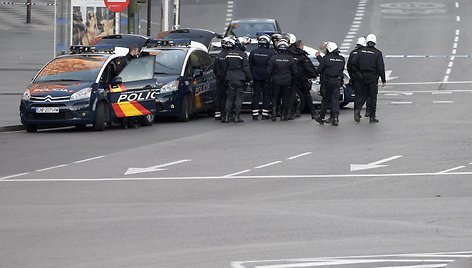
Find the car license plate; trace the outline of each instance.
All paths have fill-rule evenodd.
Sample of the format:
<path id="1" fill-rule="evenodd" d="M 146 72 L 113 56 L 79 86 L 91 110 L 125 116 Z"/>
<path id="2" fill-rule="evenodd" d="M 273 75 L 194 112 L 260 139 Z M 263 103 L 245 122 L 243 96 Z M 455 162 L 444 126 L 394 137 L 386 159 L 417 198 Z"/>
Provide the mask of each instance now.
<path id="1" fill-rule="evenodd" d="M 36 113 L 59 113 L 59 107 L 36 107 Z"/>

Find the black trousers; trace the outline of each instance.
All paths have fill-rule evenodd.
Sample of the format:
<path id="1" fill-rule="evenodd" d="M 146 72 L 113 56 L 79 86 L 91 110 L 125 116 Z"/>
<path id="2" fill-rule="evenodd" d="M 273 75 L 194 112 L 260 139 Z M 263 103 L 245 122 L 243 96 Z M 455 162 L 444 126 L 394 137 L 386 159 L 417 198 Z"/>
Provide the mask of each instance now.
<path id="1" fill-rule="evenodd" d="M 270 106 L 270 81 L 268 80 L 253 80 L 253 88 L 252 105 L 252 109 L 253 111 L 261 109 L 260 108 L 260 103 L 262 100 L 262 109 L 267 110 L 269 110 Z"/>
<path id="2" fill-rule="evenodd" d="M 215 104 L 215 111 L 220 113 L 224 111 L 225 110 L 226 98 L 227 91 L 227 87 L 225 79 L 218 78 L 217 81 L 217 86 Z"/>
<path id="3" fill-rule="evenodd" d="M 324 87 L 324 91 L 322 97 L 320 116 L 323 119 L 328 109 L 330 109 L 332 115 L 339 115 L 339 102 L 341 82 L 339 79 L 328 79 L 323 81 Z"/>
<path id="4" fill-rule="evenodd" d="M 312 97 L 310 92 L 311 90 L 311 82 L 308 80 L 305 81 L 300 81 L 296 82 L 296 85 L 298 89 L 303 96 L 305 103 L 304 103 L 306 108 L 307 106 L 309 110 L 312 115 L 315 114 L 315 106 L 314 106 Z M 295 98 L 296 98 L 296 92 L 294 92 L 293 101 L 294 102 L 294 106 L 298 109 L 300 105 L 301 104 L 298 104 Z"/>
<path id="5" fill-rule="evenodd" d="M 360 96 L 357 100 L 355 105 L 358 109 L 362 109 L 364 103 L 368 102 L 367 107 L 370 111 L 371 116 L 375 117 L 376 113 L 377 102 L 378 88 L 378 76 L 374 74 L 363 74 L 363 78 L 361 86 L 366 90 L 366 94 Z"/>
<path id="6" fill-rule="evenodd" d="M 290 94 L 290 86 L 288 85 L 279 85 L 275 83 L 273 84 L 272 97 L 272 110 L 273 108 L 272 114 L 276 110 L 276 106 L 280 97 L 281 97 L 282 100 L 281 109 L 282 114 L 286 114 L 285 115 L 289 113 L 291 109 Z"/>
<path id="7" fill-rule="evenodd" d="M 226 114 L 230 115 L 231 114 L 233 105 L 234 105 L 234 111 L 236 115 L 240 114 L 242 105 L 243 93 L 244 85 L 244 81 L 236 80 L 230 80 L 226 82 L 228 82 L 227 95 L 225 107 L 225 110 Z"/>

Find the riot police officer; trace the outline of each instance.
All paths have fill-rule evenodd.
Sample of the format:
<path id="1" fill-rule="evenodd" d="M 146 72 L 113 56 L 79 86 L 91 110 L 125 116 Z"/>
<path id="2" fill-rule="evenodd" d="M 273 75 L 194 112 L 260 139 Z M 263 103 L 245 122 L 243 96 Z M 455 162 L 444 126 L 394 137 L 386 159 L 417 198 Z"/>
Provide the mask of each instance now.
<path id="1" fill-rule="evenodd" d="M 316 69 L 311 61 L 308 57 L 308 53 L 303 49 L 304 45 L 302 40 L 296 40 L 293 44 L 289 49 L 289 51 L 293 57 L 296 63 L 297 67 L 297 75 L 294 82 L 295 88 L 295 92 L 297 88 L 303 96 L 305 103 L 308 107 L 312 117 L 314 120 L 315 114 L 315 107 L 310 93 L 311 87 L 311 83 L 308 79 L 315 79 L 318 75 Z M 296 105 L 295 94 L 292 94 L 292 102 L 295 103 L 294 109 L 299 109 L 299 105 Z M 299 113 L 299 110 L 293 112 Z"/>
<path id="2" fill-rule="evenodd" d="M 356 65 L 359 70 L 362 77 L 362 86 L 365 87 L 368 94 L 367 96 L 360 96 L 357 103 L 355 114 L 359 114 L 362 107 L 367 99 L 370 103 L 370 114 L 369 123 L 378 123 L 379 121 L 376 117 L 377 98 L 378 90 L 378 79 L 381 78 L 383 88 L 386 85 L 385 70 L 384 62 L 382 52 L 375 47 L 377 41 L 375 34 L 369 34 L 366 38 L 366 47 L 360 49 L 357 58 L 355 58 L 354 65 Z"/>
<path id="3" fill-rule="evenodd" d="M 282 97 L 281 120 L 284 121 L 288 120 L 288 116 L 291 110 L 290 89 L 294 79 L 297 75 L 295 63 L 292 56 L 288 54 L 289 44 L 284 40 L 282 40 L 277 43 L 277 53 L 272 56 L 269 62 L 267 69 L 273 82 L 272 95 L 272 115 L 271 117 L 272 121 L 276 121 L 277 111 L 277 103 L 280 95 Z"/>
<path id="4" fill-rule="evenodd" d="M 235 112 L 234 122 L 237 123 L 245 122 L 240 117 L 244 87 L 246 82 L 251 82 L 252 77 L 247 56 L 245 52 L 243 52 L 239 49 L 235 49 L 237 43 L 231 39 L 227 41 L 229 50 L 223 63 L 223 67 L 225 71 L 227 84 L 227 95 L 224 118 L 222 120 L 223 123 L 228 123 L 233 106 L 234 104 L 234 114 Z"/>
<path id="5" fill-rule="evenodd" d="M 360 122 L 360 110 L 358 106 L 360 96 L 366 96 L 367 94 L 366 90 L 362 85 L 362 80 L 360 72 L 357 65 L 353 64 L 357 59 L 358 54 L 360 49 L 364 48 L 366 44 L 366 40 L 365 37 L 359 37 L 356 45 L 355 49 L 351 51 L 347 64 L 347 68 L 350 78 L 353 89 L 355 93 L 354 104 L 354 119 L 356 122 Z"/>
<path id="6" fill-rule="evenodd" d="M 222 114 L 225 111 L 226 95 L 227 88 L 226 83 L 226 79 L 225 77 L 226 73 L 223 66 L 223 63 L 230 47 L 228 43 L 229 38 L 226 37 L 221 40 L 221 44 L 222 50 L 216 57 L 214 61 L 213 69 L 216 77 L 217 88 L 216 92 L 215 107 L 215 120 L 221 120 Z"/>
<path id="7" fill-rule="evenodd" d="M 262 99 L 262 119 L 265 120 L 269 119 L 270 97 L 270 77 L 267 71 L 268 62 L 274 53 L 274 51 L 268 47 L 270 47 L 270 37 L 266 35 L 261 35 L 263 36 L 258 37 L 258 48 L 252 51 L 249 56 L 249 62 L 253 78 L 252 111 L 253 120 L 258 120 L 259 112 L 259 104 Z"/>
<path id="8" fill-rule="evenodd" d="M 324 125 L 324 118 L 329 105 L 333 116 L 332 121 L 332 126 L 337 126 L 339 122 L 339 103 L 340 89 L 342 85 L 343 73 L 345 62 L 344 57 L 340 55 L 336 43 L 332 42 L 328 42 L 327 47 L 327 53 L 320 62 L 318 69 L 318 71 L 322 76 L 323 82 L 325 87 L 325 91 L 322 97 L 321 110 L 319 115 L 314 118 L 320 125 Z M 321 52 L 317 52 L 317 58 Z"/>

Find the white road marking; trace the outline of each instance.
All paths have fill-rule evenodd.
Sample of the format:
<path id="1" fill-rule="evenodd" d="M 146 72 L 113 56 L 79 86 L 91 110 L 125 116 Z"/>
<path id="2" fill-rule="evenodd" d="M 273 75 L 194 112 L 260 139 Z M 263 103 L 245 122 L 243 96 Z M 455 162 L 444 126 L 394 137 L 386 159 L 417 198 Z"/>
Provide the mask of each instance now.
<path id="1" fill-rule="evenodd" d="M 451 104 L 455 102 L 452 101 L 433 101 L 434 104 Z"/>
<path id="2" fill-rule="evenodd" d="M 7 176 L 3 177 L 0 178 L 0 181 L 12 178 L 26 175 L 31 174 L 28 172 L 24 173 L 23 173 L 12 175 Z"/>
<path id="3" fill-rule="evenodd" d="M 443 174 L 453 171 L 464 168 L 466 166 L 459 166 L 457 167 L 445 170 L 438 172 L 436 173 L 439 174 Z"/>
<path id="4" fill-rule="evenodd" d="M 152 172 L 166 170 L 161 168 L 169 166 L 192 161 L 188 159 L 183 159 L 185 160 L 180 160 L 163 164 L 149 167 L 141 168 L 128 168 L 124 175 L 128 175 L 140 173 Z"/>
<path id="5" fill-rule="evenodd" d="M 50 170 L 64 167 L 68 166 L 68 164 L 61 164 L 63 165 L 59 165 L 51 167 L 40 169 L 34 171 L 38 172 L 46 171 Z"/>
<path id="6" fill-rule="evenodd" d="M 447 84 L 472 84 L 472 81 L 444 81 L 440 82 L 397 82 L 389 83 L 389 85 L 428 85 Z"/>
<path id="7" fill-rule="evenodd" d="M 276 161 L 266 164 L 256 167 L 254 168 L 259 169 L 266 167 L 274 165 L 281 163 L 283 162 L 281 161 Z"/>
<path id="8" fill-rule="evenodd" d="M 460 3 L 456 2 L 455 3 L 456 8 L 459 8 L 459 4 Z"/>
<path id="9" fill-rule="evenodd" d="M 436 92 L 432 92 L 432 95 L 441 95 L 452 94 L 452 92 L 450 91 L 438 91 Z"/>
<path id="10" fill-rule="evenodd" d="M 225 175 L 222 177 L 221 178 L 231 177 L 241 174 L 246 173 L 252 171 L 249 169 L 247 170 L 245 170 L 230 174 L 226 175 Z"/>
<path id="11" fill-rule="evenodd" d="M 461 20 L 460 16 L 457 16 L 456 19 L 457 22 L 460 22 Z"/>
<path id="12" fill-rule="evenodd" d="M 157 181 L 180 180 L 220 180 L 229 179 L 233 180 L 238 179 L 244 180 L 271 179 L 335 179 L 358 178 L 393 178 L 412 177 L 461 176 L 472 176 L 472 172 L 455 172 L 437 173 L 439 172 L 431 173 L 392 173 L 362 174 L 328 174 L 324 175 L 320 174 L 310 175 L 283 175 L 237 176 L 237 175 L 251 171 L 252 170 L 244 170 L 239 172 L 223 176 L 210 176 L 166 177 L 148 177 L 104 178 L 82 178 L 36 179 L 5 179 L 8 177 L 0 178 L 0 183 L 11 182 L 95 182 L 118 181 Z M 23 174 L 12 175 L 14 176 L 19 176 L 29 174 L 25 173 Z"/>
<path id="13" fill-rule="evenodd" d="M 311 152 L 308 152 L 304 153 L 290 157 L 289 157 L 286 159 L 291 160 L 301 157 L 302 157 L 313 153 Z"/>
<path id="14" fill-rule="evenodd" d="M 235 261 L 231 262 L 231 268 L 240 268 L 257 267 L 262 268 L 289 267 L 309 267 L 335 265 L 357 264 L 361 261 L 392 262 L 398 261 L 399 262 L 411 262 L 412 264 L 416 263 L 418 265 L 400 266 L 391 266 L 391 268 L 396 267 L 413 267 L 417 268 L 421 267 L 446 267 L 447 264 L 461 258 L 468 258 L 472 257 L 472 252 L 447 252 L 443 253 L 429 253 L 385 255 L 350 256 L 340 257 L 328 257 L 310 258 L 288 259 L 255 260 L 249 261 Z M 275 263 L 284 263 L 286 266 L 276 266 Z M 418 263 L 429 263 L 428 266 L 423 265 Z M 306 266 L 305 263 L 311 263 L 311 265 Z M 443 264 L 439 264 L 440 261 Z"/>
<path id="15" fill-rule="evenodd" d="M 104 156 L 106 155 L 103 155 L 99 156 L 90 158 L 77 161 L 73 162 L 73 163 L 77 164 L 86 162 L 91 161 L 102 158 L 106 157 Z"/>
<path id="16" fill-rule="evenodd" d="M 370 163 L 366 164 L 351 164 L 350 167 L 350 171 L 356 171 L 370 169 L 384 167 L 389 166 L 387 165 L 380 165 L 382 164 L 402 157 L 401 155 L 397 155 L 395 156 L 394 156 L 384 159 Z"/>
<path id="17" fill-rule="evenodd" d="M 402 101 L 404 102 L 400 101 L 394 101 L 390 102 L 390 104 L 399 105 L 407 104 L 411 104 L 414 102 Z"/>

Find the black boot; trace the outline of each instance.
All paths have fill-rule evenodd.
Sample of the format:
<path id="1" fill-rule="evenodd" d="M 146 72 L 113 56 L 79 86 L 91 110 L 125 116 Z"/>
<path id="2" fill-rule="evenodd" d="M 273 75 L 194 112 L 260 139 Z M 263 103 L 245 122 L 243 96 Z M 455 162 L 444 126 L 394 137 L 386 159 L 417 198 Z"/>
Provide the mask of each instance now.
<path id="1" fill-rule="evenodd" d="M 229 113 L 224 113 L 221 120 L 222 123 L 229 123 Z"/>
<path id="2" fill-rule="evenodd" d="M 328 119 L 324 120 L 325 123 L 330 124 L 333 122 L 333 115 L 330 115 L 330 117 Z"/>
<path id="3" fill-rule="evenodd" d="M 277 115 L 276 108 L 275 105 L 272 109 L 271 119 L 272 121 L 276 121 Z"/>
<path id="4" fill-rule="evenodd" d="M 370 113 L 369 109 L 366 109 L 365 116 L 366 117 L 370 117 Z"/>
<path id="5" fill-rule="evenodd" d="M 360 122 L 361 114 L 360 116 L 360 111 L 359 109 L 355 109 L 354 112 L 354 118 L 355 122 L 359 123 Z"/>
<path id="6" fill-rule="evenodd" d="M 379 121 L 376 117 L 375 115 L 371 115 L 369 119 L 369 122 L 372 123 L 379 123 Z"/>
<path id="7" fill-rule="evenodd" d="M 334 126 L 338 126 L 339 121 L 338 116 L 339 115 L 334 115 L 332 122 L 333 127 Z"/>
<path id="8" fill-rule="evenodd" d="M 235 114 L 234 122 L 237 123 L 243 123 L 244 121 L 240 118 L 240 114 L 238 113 Z"/>
<path id="9" fill-rule="evenodd" d="M 324 116 L 316 115 L 314 119 L 314 120 L 320 124 L 321 125 L 325 124 L 324 123 Z"/>

